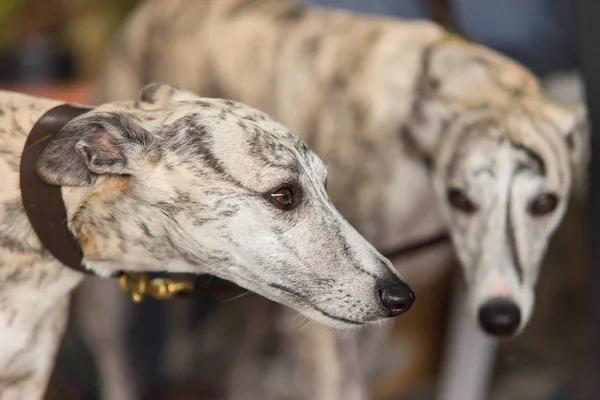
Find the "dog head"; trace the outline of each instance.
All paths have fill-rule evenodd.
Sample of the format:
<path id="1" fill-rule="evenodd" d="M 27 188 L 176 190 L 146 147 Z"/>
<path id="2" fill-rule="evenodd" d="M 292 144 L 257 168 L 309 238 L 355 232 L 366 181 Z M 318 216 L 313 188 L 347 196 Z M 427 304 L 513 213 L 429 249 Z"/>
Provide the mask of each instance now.
<path id="1" fill-rule="evenodd" d="M 493 335 L 514 335 L 521 331 L 531 316 L 534 303 L 534 291 L 541 262 L 551 236 L 562 219 L 569 199 L 572 176 L 586 164 L 587 130 L 584 113 L 554 104 L 543 95 L 535 78 L 522 67 L 502 56 L 484 48 L 461 41 L 448 41 L 432 46 L 424 56 L 424 68 L 408 132 L 424 155 L 431 163 L 439 206 L 448 225 L 470 294 L 470 306 L 484 331 Z"/>
<path id="2" fill-rule="evenodd" d="M 326 169 L 322 161 L 293 134 L 263 113 L 240 103 L 225 100 L 201 98 L 169 86 L 151 84 L 142 90 L 139 101 L 106 104 L 69 122 L 48 145 L 38 163 L 38 172 L 46 182 L 62 186 L 71 228 L 83 248 L 85 265 L 99 273 L 109 273 L 118 269 L 201 273 L 206 272 L 231 281 L 273 300 L 289 306 L 319 321 L 341 327 L 357 326 L 404 313 L 414 301 L 414 294 L 388 261 L 347 223 L 329 201 L 325 189 Z"/>

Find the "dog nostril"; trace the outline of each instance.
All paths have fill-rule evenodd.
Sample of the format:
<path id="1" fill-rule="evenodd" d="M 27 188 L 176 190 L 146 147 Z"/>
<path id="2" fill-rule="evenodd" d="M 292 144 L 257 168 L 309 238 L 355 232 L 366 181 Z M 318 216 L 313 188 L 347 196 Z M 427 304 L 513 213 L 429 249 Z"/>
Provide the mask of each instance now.
<path id="1" fill-rule="evenodd" d="M 388 312 L 388 317 L 394 317 L 402 314 L 407 311 L 411 307 L 415 300 L 415 295 L 411 288 L 405 283 L 404 282 L 380 289 L 379 292 L 382 305 Z"/>
<path id="2" fill-rule="evenodd" d="M 479 320 L 482 327 L 489 334 L 497 336 L 509 336 L 515 333 L 520 325 L 521 319 L 520 309 L 512 300 L 501 298 L 497 298 L 487 301 L 479 310 Z"/>

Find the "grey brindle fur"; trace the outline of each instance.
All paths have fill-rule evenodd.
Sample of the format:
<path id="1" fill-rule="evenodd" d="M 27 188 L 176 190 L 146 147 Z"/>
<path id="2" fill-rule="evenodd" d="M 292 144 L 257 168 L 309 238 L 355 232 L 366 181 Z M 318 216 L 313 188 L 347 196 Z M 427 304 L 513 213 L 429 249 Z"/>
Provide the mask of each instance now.
<path id="1" fill-rule="evenodd" d="M 142 5 L 123 26 L 110 49 L 99 93 L 100 100 L 127 98 L 148 80 L 161 80 L 211 96 L 227 97 L 246 102 L 277 117 L 297 133 L 328 162 L 330 176 L 328 192 L 344 216 L 378 249 L 388 249 L 423 238 L 447 227 L 461 263 L 475 322 L 485 302 L 497 297 L 506 298 L 521 315 L 514 334 L 522 330 L 531 316 L 539 266 L 547 245 L 567 206 L 573 177 L 586 163 L 587 131 L 584 111 L 566 108 L 547 99 L 533 74 L 513 61 L 474 43 L 448 39 L 448 33 L 432 22 L 406 21 L 307 7 L 283 0 L 152 0 Z M 320 343 L 321 363 L 299 356 L 292 362 L 277 365 L 270 378 L 258 371 L 250 386 L 233 388 L 245 398 L 266 398 L 256 382 L 276 381 L 283 364 L 290 368 L 303 362 L 313 363 L 295 386 L 280 384 L 285 391 L 274 394 L 274 398 L 349 399 L 366 397 L 363 381 L 368 364 L 356 349 L 357 339 L 351 335 L 336 339 L 330 330 L 312 325 L 294 336 L 297 342 Z M 397 268 L 422 283 L 449 263 L 453 253 L 443 247 L 409 260 L 395 263 Z M 557 195 L 558 206 L 546 215 L 534 215 L 531 204 L 543 193 Z M 468 213 L 450 206 L 447 192 L 454 188 L 462 190 L 475 208 Z M 246 367 L 247 375 L 259 370 L 260 359 L 254 367 Z M 239 364 L 252 366 L 252 355 Z M 303 346 L 302 356 L 312 350 Z"/>
<path id="2" fill-rule="evenodd" d="M 325 190 L 326 168 L 320 159 L 290 131 L 261 112 L 237 102 L 215 99 L 204 99 L 169 86 L 153 84 L 143 88 L 139 101 L 107 103 L 69 122 L 46 147 L 38 162 L 38 174 L 49 183 L 61 185 L 70 229 L 81 245 L 85 267 L 104 277 L 126 266 L 127 270 L 208 273 L 225 278 L 324 323 L 341 328 L 364 325 L 390 316 L 379 296 L 382 285 L 405 285 L 390 263 L 350 226 L 330 203 Z M 0 399 L 36 400 L 42 397 L 66 321 L 70 292 L 84 276 L 63 266 L 45 250 L 31 228 L 20 202 L 19 167 L 21 151 L 34 122 L 58 102 L 10 92 L 0 92 L 0 174 L 3 188 L 0 195 Z M 270 193 L 283 186 L 294 188 L 294 203 L 291 209 L 284 209 L 271 200 Z"/>

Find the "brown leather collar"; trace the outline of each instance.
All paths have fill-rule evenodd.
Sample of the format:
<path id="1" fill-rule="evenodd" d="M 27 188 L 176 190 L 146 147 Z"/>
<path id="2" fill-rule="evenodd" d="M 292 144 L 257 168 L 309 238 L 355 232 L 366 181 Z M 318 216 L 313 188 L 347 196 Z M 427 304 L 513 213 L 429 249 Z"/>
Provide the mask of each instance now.
<path id="1" fill-rule="evenodd" d="M 438 245 L 449 241 L 450 237 L 448 233 L 444 230 L 437 233 L 429 237 L 401 246 L 382 253 L 386 258 L 391 259 L 398 257 L 407 257 L 413 254 L 423 250 L 429 249 Z"/>
<path id="2" fill-rule="evenodd" d="M 83 273 L 91 273 L 82 264 L 83 255 L 78 243 L 66 226 L 67 216 L 62 197 L 61 187 L 49 184 L 41 180 L 36 171 L 37 162 L 42 152 L 53 137 L 70 121 L 76 117 L 92 110 L 92 108 L 63 104 L 49 110 L 36 122 L 27 139 L 22 154 L 20 166 L 20 185 L 22 202 L 30 223 L 42 244 L 56 259 L 70 268 Z"/>

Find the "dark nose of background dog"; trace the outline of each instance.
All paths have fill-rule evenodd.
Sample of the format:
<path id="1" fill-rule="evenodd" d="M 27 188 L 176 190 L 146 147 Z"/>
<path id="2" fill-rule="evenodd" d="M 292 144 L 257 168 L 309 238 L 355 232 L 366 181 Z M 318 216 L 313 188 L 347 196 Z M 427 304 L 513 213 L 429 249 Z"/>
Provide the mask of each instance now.
<path id="1" fill-rule="evenodd" d="M 479 320 L 482 327 L 489 334 L 497 336 L 508 336 L 514 334 L 520 325 L 521 319 L 520 309 L 512 300 L 503 298 L 495 298 L 488 301 L 481 306 L 479 310 Z"/>
<path id="2" fill-rule="evenodd" d="M 415 300 L 415 295 L 411 288 L 404 282 L 400 282 L 380 289 L 379 293 L 382 305 L 388 312 L 388 317 L 394 317 L 402 314 L 407 311 L 411 307 Z"/>

